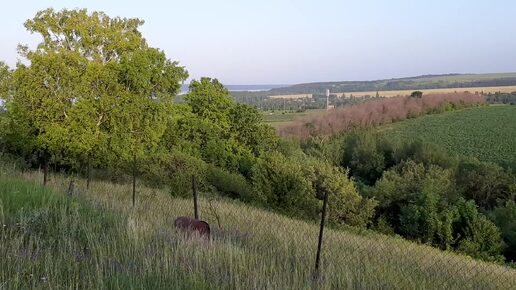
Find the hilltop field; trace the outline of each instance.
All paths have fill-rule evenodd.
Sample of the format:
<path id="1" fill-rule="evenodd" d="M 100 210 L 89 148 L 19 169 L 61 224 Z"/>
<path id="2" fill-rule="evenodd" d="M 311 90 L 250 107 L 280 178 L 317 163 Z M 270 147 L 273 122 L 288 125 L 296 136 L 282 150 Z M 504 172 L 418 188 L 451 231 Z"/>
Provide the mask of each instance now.
<path id="1" fill-rule="evenodd" d="M 378 131 L 391 141 L 400 142 L 417 139 L 437 145 L 447 150 L 450 154 L 462 156 L 475 157 L 481 160 L 507 165 L 516 168 L 516 106 L 500 105 L 487 106 L 467 109 L 439 114 L 428 115 L 391 124 L 380 127 Z"/>
<path id="2" fill-rule="evenodd" d="M 205 196 L 200 199 L 201 216 L 212 224 L 214 234 L 211 240 L 183 235 L 175 231 L 172 225 L 175 217 L 192 213 L 191 199 L 174 198 L 160 190 L 142 187 L 139 191 L 141 202 L 132 208 L 129 185 L 118 185 L 106 182 L 93 182 L 89 191 L 85 191 L 85 180 L 79 180 L 72 198 L 65 195 L 69 180 L 65 176 L 53 175 L 47 189 L 34 183 L 42 178 L 39 172 L 21 173 L 4 168 L 0 170 L 0 198 L 2 207 L 0 239 L 1 267 L 0 280 L 6 289 L 26 289 L 30 288 L 53 289 L 83 288 L 92 289 L 314 289 L 394 288 L 456 289 L 461 288 L 507 289 L 516 283 L 516 270 L 438 250 L 434 248 L 367 231 L 348 229 L 326 229 L 322 263 L 324 271 L 318 284 L 312 284 L 312 278 L 318 228 L 316 223 L 293 219 L 226 199 L 215 199 Z"/>

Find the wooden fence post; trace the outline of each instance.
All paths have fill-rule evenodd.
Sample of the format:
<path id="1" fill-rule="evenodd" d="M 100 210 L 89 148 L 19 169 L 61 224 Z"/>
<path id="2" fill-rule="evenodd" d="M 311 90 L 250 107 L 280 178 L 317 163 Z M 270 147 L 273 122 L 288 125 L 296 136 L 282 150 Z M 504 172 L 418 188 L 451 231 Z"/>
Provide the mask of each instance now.
<path id="1" fill-rule="evenodd" d="M 196 180 L 195 175 L 192 175 L 192 189 L 193 193 L 194 211 L 194 217 L 197 221 L 199 218 L 198 210 L 197 195 Z"/>
<path id="2" fill-rule="evenodd" d="M 327 190 L 324 196 L 323 206 L 321 218 L 319 235 L 318 240 L 318 244 L 316 256 L 314 275 L 314 279 L 318 279 L 319 277 L 321 252 L 323 239 L 323 235 L 325 220 L 327 206 L 328 200 L 328 193 Z"/>

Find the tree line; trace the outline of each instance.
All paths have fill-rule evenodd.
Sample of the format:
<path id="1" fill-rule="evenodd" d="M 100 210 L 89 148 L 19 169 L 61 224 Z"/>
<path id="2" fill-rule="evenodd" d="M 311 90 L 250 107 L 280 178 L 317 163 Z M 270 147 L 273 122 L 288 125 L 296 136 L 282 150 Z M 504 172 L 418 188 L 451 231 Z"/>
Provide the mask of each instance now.
<path id="1" fill-rule="evenodd" d="M 414 91 L 412 95 L 407 97 L 375 98 L 368 102 L 364 102 L 353 106 L 346 106 L 321 114 L 308 118 L 303 119 L 293 124 L 281 128 L 280 134 L 283 136 L 294 136 L 305 138 L 312 136 L 329 136 L 342 133 L 357 127 L 368 127 L 386 124 L 419 116 L 481 105 L 485 103 L 484 97 L 478 94 L 464 93 L 432 94 L 424 95 L 419 91 Z"/>

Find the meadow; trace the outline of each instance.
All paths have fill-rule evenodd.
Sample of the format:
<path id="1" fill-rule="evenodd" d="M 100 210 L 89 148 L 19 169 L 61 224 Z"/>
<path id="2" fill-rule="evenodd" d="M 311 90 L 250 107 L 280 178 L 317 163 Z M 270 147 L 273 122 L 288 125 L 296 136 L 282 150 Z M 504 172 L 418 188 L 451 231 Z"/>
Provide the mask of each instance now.
<path id="1" fill-rule="evenodd" d="M 452 155 L 475 157 L 482 161 L 488 161 L 510 166 L 516 168 L 516 121 L 516 106 L 502 105 L 493 105 L 448 112 L 440 114 L 428 115 L 391 124 L 380 127 L 378 131 L 391 141 L 400 142 L 408 140 L 420 139 L 425 142 L 433 143 L 445 149 Z"/>
<path id="2" fill-rule="evenodd" d="M 35 171 L 22 173 L 4 168 L 0 175 L 1 220 L 2 224 L 0 252 L 5 259 L 0 260 L 0 286 L 9 289 L 17 288 L 60 289 L 78 288 L 97 289 L 338 289 L 360 288 L 453 289 L 463 288 L 508 289 L 516 284 L 516 270 L 503 266 L 488 263 L 372 232 L 352 229 L 327 229 L 325 233 L 321 274 L 317 282 L 312 279 L 318 224 L 293 219 L 227 199 L 214 199 L 205 194 L 200 200 L 201 217 L 211 223 L 213 235 L 209 240 L 176 232 L 172 226 L 175 216 L 191 214 L 191 199 L 172 198 L 163 191 L 142 187 L 138 191 L 138 201 L 135 207 L 131 207 L 130 186 L 97 181 L 92 183 L 89 191 L 85 191 L 85 180 L 78 180 L 74 197 L 67 197 L 65 193 L 69 181 L 66 176 L 52 175 L 47 189 L 34 183 L 41 178 L 41 172 Z"/>
<path id="3" fill-rule="evenodd" d="M 266 111 L 262 112 L 263 116 L 263 122 L 277 128 L 287 125 L 291 124 L 295 121 L 303 118 L 316 115 L 328 111 L 325 109 L 308 109 L 302 112 L 292 111 L 285 112 L 283 111 L 276 111 L 272 112 L 270 111 Z"/>

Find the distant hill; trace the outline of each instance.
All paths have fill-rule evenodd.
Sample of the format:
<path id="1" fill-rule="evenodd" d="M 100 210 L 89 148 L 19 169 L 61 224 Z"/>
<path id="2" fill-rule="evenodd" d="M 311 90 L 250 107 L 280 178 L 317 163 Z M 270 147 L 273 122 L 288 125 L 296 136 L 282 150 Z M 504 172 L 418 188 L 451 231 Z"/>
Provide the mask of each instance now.
<path id="1" fill-rule="evenodd" d="M 516 73 L 491 73 L 489 74 L 454 74 L 432 75 L 425 75 L 413 77 L 390 79 L 367 81 L 351 81 L 323 82 L 305 83 L 279 88 L 274 88 L 268 91 L 260 93 L 270 95 L 301 94 L 324 94 L 327 88 L 332 92 L 350 92 L 373 91 L 404 90 L 436 89 L 441 88 L 487 87 L 516 85 Z"/>

